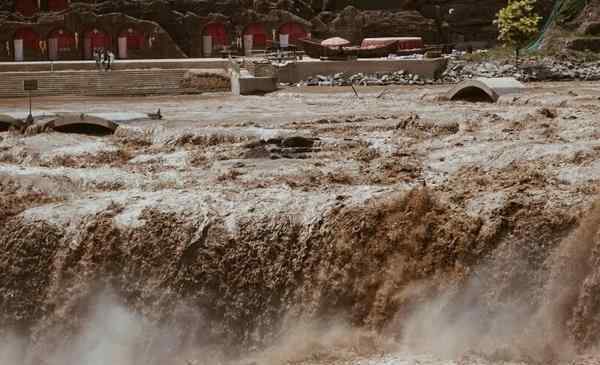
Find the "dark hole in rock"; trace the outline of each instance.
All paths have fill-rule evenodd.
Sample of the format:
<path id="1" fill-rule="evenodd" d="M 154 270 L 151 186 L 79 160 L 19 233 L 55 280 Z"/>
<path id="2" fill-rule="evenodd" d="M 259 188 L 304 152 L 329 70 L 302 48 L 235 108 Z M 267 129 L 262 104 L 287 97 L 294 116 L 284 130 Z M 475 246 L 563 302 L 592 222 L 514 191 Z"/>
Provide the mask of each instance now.
<path id="1" fill-rule="evenodd" d="M 471 87 L 467 87 L 463 89 L 453 96 L 451 100 L 459 100 L 471 102 L 486 102 L 493 103 L 494 101 L 492 97 L 483 90 L 477 87 Z"/>
<path id="2" fill-rule="evenodd" d="M 9 130 L 12 125 L 11 123 L 5 122 L 4 121 L 0 121 L 0 132 L 4 132 Z"/>
<path id="3" fill-rule="evenodd" d="M 111 128 L 110 128 L 94 124 L 82 123 L 74 123 L 72 124 L 68 124 L 53 128 L 55 131 L 65 133 L 73 133 L 100 136 L 112 135 L 115 131 Z"/>

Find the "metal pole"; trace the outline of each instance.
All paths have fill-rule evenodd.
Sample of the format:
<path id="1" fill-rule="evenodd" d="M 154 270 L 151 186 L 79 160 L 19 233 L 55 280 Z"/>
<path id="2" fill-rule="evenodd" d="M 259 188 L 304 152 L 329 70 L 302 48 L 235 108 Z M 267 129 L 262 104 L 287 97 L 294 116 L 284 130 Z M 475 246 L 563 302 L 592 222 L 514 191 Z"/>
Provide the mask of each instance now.
<path id="1" fill-rule="evenodd" d="M 28 125 L 33 123 L 34 120 L 32 114 L 32 105 L 31 96 L 31 92 L 29 89 L 28 93 L 29 99 L 29 114 L 26 120 L 26 122 Z"/>

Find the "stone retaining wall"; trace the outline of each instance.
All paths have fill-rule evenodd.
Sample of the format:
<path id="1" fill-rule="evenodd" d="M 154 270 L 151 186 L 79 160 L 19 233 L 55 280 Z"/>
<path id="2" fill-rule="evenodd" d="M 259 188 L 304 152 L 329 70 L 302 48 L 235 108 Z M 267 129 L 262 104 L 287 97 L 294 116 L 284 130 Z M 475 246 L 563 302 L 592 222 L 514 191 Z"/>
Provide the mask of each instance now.
<path id="1" fill-rule="evenodd" d="M 447 59 L 401 60 L 393 60 L 379 59 L 377 60 L 339 61 L 304 61 L 295 63 L 291 63 L 278 68 L 278 73 L 279 81 L 285 83 L 296 83 L 311 77 L 318 75 L 330 75 L 342 72 L 355 74 L 358 73 L 388 73 L 402 70 L 412 74 L 416 74 L 425 79 L 433 79 L 442 74 L 447 66 Z"/>

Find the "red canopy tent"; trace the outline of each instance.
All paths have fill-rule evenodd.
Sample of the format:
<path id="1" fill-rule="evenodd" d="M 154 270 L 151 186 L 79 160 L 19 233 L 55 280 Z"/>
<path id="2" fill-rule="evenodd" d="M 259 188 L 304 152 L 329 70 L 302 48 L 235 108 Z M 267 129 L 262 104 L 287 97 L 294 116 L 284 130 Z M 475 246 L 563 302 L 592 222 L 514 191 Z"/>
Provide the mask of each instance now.
<path id="1" fill-rule="evenodd" d="M 69 4 L 68 0 L 48 0 L 47 4 L 49 12 L 50 11 L 59 11 L 68 8 Z"/>
<path id="2" fill-rule="evenodd" d="M 252 23 L 247 26 L 244 31 L 244 35 L 253 35 L 253 46 L 265 46 L 267 41 L 267 33 L 265 28 L 262 24 L 258 23 Z"/>
<path id="3" fill-rule="evenodd" d="M 39 50 L 39 46 L 40 38 L 37 33 L 36 33 L 30 28 L 22 28 L 17 30 L 15 34 L 15 40 L 23 40 L 23 48 L 31 50 Z"/>
<path id="4" fill-rule="evenodd" d="M 37 0 L 16 0 L 15 9 L 16 11 L 24 16 L 32 16 L 38 12 L 39 10 L 38 4 Z"/>
<path id="5" fill-rule="evenodd" d="M 227 44 L 227 33 L 225 27 L 222 23 L 209 23 L 204 29 L 203 34 L 207 36 L 212 36 L 212 42 L 214 46 L 223 46 Z"/>
<path id="6" fill-rule="evenodd" d="M 289 35 L 289 43 L 293 43 L 299 40 L 307 37 L 307 32 L 301 24 L 295 22 L 291 22 L 282 25 L 279 29 L 279 34 L 285 34 Z"/>

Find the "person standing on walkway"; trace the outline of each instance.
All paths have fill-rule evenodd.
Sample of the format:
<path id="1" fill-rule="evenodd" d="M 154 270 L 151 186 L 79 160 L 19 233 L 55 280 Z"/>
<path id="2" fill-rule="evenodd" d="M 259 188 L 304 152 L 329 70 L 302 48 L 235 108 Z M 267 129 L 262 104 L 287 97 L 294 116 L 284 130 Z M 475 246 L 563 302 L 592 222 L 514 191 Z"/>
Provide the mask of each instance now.
<path id="1" fill-rule="evenodd" d="M 103 51 L 104 65 L 104 70 L 107 71 L 110 69 L 110 61 L 107 48 Z"/>
<path id="2" fill-rule="evenodd" d="M 106 52 L 104 49 L 100 49 L 102 50 L 99 50 L 99 54 L 101 65 L 101 67 L 104 71 L 106 68 Z"/>
<path id="3" fill-rule="evenodd" d="M 95 61 L 97 69 L 100 70 L 101 65 L 100 62 L 100 53 L 98 49 L 96 47 L 93 52 L 93 57 Z"/>
<path id="4" fill-rule="evenodd" d="M 115 56 L 113 52 L 112 51 L 108 51 L 108 70 L 111 70 L 111 66 L 114 62 L 115 60 Z"/>

